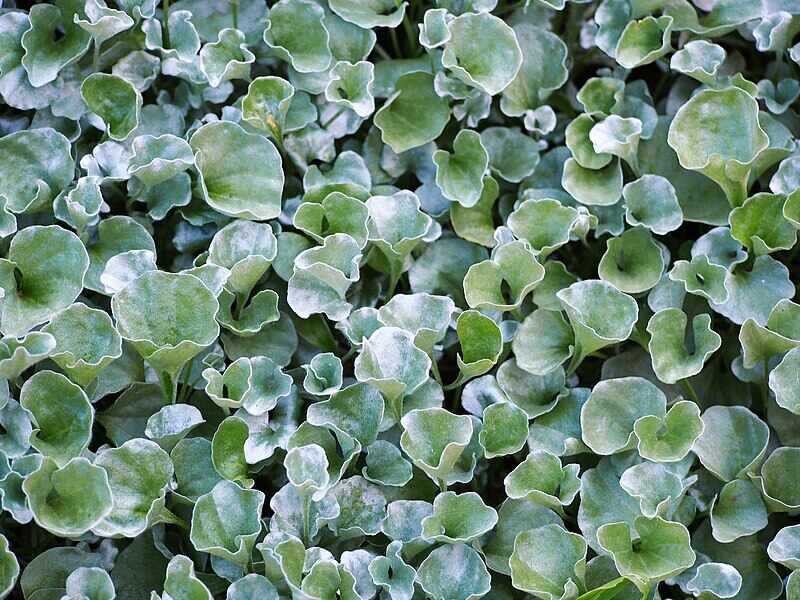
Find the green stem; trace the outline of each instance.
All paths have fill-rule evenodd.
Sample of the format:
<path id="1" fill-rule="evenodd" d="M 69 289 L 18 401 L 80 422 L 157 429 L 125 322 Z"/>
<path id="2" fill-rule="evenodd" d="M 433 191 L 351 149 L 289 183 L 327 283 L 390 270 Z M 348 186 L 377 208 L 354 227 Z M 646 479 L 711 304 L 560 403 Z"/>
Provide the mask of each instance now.
<path id="1" fill-rule="evenodd" d="M 400 279 L 402 275 L 401 269 L 397 269 L 392 267 L 389 279 L 389 285 L 387 289 L 387 293 L 385 296 L 385 302 L 391 299 L 393 296 Z"/>
<path id="2" fill-rule="evenodd" d="M 168 27 L 169 18 L 170 4 L 170 0 L 163 0 L 162 3 L 163 20 L 162 27 L 163 42 L 165 48 L 171 48 L 169 26 Z"/>
<path id="3" fill-rule="evenodd" d="M 761 391 L 765 408 L 768 404 L 769 398 L 769 387 L 768 378 L 769 376 L 768 359 L 764 357 L 763 362 L 763 368 L 764 374 L 761 383 Z"/>
<path id="4" fill-rule="evenodd" d="M 99 72 L 100 70 L 99 66 L 100 60 L 100 44 L 95 40 L 94 42 L 92 67 L 94 72 Z"/>
<path id="5" fill-rule="evenodd" d="M 238 29 L 238 0 L 231 0 L 232 4 L 232 20 L 234 29 Z"/>
<path id="6" fill-rule="evenodd" d="M 391 60 L 391 56 L 380 44 L 376 43 L 374 47 L 374 49 L 381 58 L 385 60 Z"/>
<path id="7" fill-rule="evenodd" d="M 447 491 L 447 484 L 445 479 L 439 479 L 438 482 L 439 487 L 441 492 L 444 493 Z"/>
<path id="8" fill-rule="evenodd" d="M 443 391 L 448 391 L 459 388 L 464 382 L 460 373 L 459 373 L 458 377 L 451 383 L 443 387 Z"/>
<path id="9" fill-rule="evenodd" d="M 408 54 L 410 57 L 416 55 L 417 47 L 416 36 L 414 32 L 413 26 L 409 17 L 409 12 L 407 9 L 404 14 L 403 23 L 404 30 L 407 37 L 407 44 Z M 399 7 L 401 4 L 401 0 L 395 0 L 395 2 Z"/>
<path id="10" fill-rule="evenodd" d="M 162 371 L 157 374 L 161 385 L 164 397 L 169 404 L 175 404 L 177 399 L 177 395 L 180 371 L 180 369 L 174 376 L 166 371 Z"/>
<path id="11" fill-rule="evenodd" d="M 323 129 L 327 127 L 328 125 L 334 121 L 342 114 L 343 114 L 346 109 L 347 108 L 341 108 L 331 117 L 324 122 L 325 123 L 320 123 L 320 127 Z"/>
<path id="12" fill-rule="evenodd" d="M 436 381 L 441 385 L 443 384 L 441 376 L 439 371 L 438 364 L 434 357 L 431 357 L 431 369 L 433 374 Z"/>
<path id="13" fill-rule="evenodd" d="M 303 500 L 303 540 L 305 545 L 308 546 L 310 545 L 310 511 L 311 497 L 310 495 L 306 495 Z"/>
<path id="14" fill-rule="evenodd" d="M 190 527 L 188 523 L 184 520 L 176 515 L 166 508 L 162 508 L 162 509 L 159 515 L 159 520 L 164 523 L 176 525 L 177 526 L 185 531 L 189 531 Z"/>
<path id="15" fill-rule="evenodd" d="M 695 390 L 691 384 L 688 379 L 683 379 L 679 382 L 686 392 L 689 398 L 697 404 L 699 404 L 699 398 Z"/>
<path id="16" fill-rule="evenodd" d="M 396 56 L 396 58 L 402 58 L 402 54 L 395 29 L 391 27 L 389 30 L 393 48 Z"/>
<path id="17" fill-rule="evenodd" d="M 576 340 L 575 346 L 572 357 L 569 363 L 566 371 L 567 377 L 571 376 L 577 369 L 585 358 L 585 355 Z"/>

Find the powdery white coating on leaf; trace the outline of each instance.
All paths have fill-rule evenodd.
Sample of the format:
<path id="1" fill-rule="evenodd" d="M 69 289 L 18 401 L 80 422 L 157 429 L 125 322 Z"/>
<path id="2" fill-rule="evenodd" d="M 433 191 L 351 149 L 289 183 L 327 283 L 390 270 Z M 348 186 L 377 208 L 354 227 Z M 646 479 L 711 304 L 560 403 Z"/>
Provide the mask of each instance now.
<path id="1" fill-rule="evenodd" d="M 791 0 L 570 0 L 160 0 L 48 0 L 36 3 L 5 2 L 0 19 L 0 597 L 195 600 L 330 600 L 412 600 L 677 598 L 800 599 L 800 538 L 791 521 L 800 509 L 800 309 L 795 302 L 800 198 L 795 106 L 800 88 L 799 8 Z"/>

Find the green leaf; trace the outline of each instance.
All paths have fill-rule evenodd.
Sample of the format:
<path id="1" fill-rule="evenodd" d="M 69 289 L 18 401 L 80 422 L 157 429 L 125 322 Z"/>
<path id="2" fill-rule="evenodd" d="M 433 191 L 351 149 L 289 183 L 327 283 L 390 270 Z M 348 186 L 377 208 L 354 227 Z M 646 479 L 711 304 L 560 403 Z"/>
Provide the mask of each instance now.
<path id="1" fill-rule="evenodd" d="M 677 574 L 692 566 L 697 557 L 691 546 L 688 532 L 682 524 L 664 520 L 660 517 L 651 518 L 637 517 L 635 521 L 635 534 L 639 537 L 634 541 L 634 532 L 628 523 L 612 523 L 601 526 L 598 531 L 598 538 L 602 547 L 611 554 L 619 573 L 647 586 Z"/>
<path id="2" fill-rule="evenodd" d="M 641 513 L 646 517 L 651 518 L 657 516 L 671 515 L 673 508 L 680 499 L 684 492 L 684 483 L 680 477 L 662 464 L 643 462 L 630 467 L 623 472 L 620 478 L 620 486 L 632 497 L 638 500 Z"/>
<path id="3" fill-rule="evenodd" d="M 247 47 L 244 33 L 236 29 L 225 28 L 219 31 L 217 42 L 204 45 L 200 52 L 200 65 L 203 72 L 206 76 L 210 85 L 215 88 L 226 81 L 237 79 L 249 79 L 250 73 L 250 66 L 255 60 L 255 56 Z"/>
<path id="4" fill-rule="evenodd" d="M 625 185 L 622 192 L 625 201 L 626 211 L 626 221 L 633 226 L 642 225 L 656 235 L 664 235 L 679 228 L 683 221 L 683 215 L 675 189 L 668 179 L 657 175 L 644 175 L 638 179 Z"/>
<path id="5" fill-rule="evenodd" d="M 156 186 L 169 180 L 191 167 L 195 163 L 191 148 L 185 140 L 169 133 L 161 136 L 143 135 L 135 137 L 132 144 L 133 154 L 128 165 L 128 173 L 134 176 L 148 186 Z"/>
<path id="6" fill-rule="evenodd" d="M 698 566 L 696 574 L 686 585 L 687 589 L 700 599 L 709 594 L 721 598 L 734 598 L 739 592 L 742 585 L 742 576 L 734 567 L 725 563 L 705 563 Z"/>
<path id="7" fill-rule="evenodd" d="M 488 566 L 491 570 L 510 576 L 509 559 L 514 550 L 515 538 L 523 532 L 546 525 L 553 524 L 562 525 L 561 519 L 556 513 L 528 499 L 515 500 L 511 499 L 506 499 L 499 508 L 498 514 L 499 520 L 494 532 L 490 534 L 482 546 L 482 550 Z"/>
<path id="8" fill-rule="evenodd" d="M 790 569 L 797 570 L 800 566 L 800 527 L 793 525 L 782 528 L 775 536 L 769 544 L 767 549 L 770 558 L 774 561 Z"/>
<path id="9" fill-rule="evenodd" d="M 483 413 L 483 426 L 479 435 L 479 441 L 484 450 L 484 456 L 488 459 L 513 454 L 522 449 L 527 441 L 529 430 L 527 413 L 512 403 L 506 402 L 499 402 L 487 406 Z"/>
<path id="10" fill-rule="evenodd" d="M 398 327 L 405 330 L 414 335 L 414 344 L 433 357 L 434 348 L 446 335 L 455 309 L 455 305 L 451 298 L 423 293 L 419 294 L 398 294 L 394 296 L 377 311 L 377 318 L 384 326 Z"/>
<path id="11" fill-rule="evenodd" d="M 651 232 L 643 227 L 635 227 L 627 231 L 618 237 L 609 239 L 607 243 L 607 249 L 598 265 L 598 274 L 601 279 L 611 284 L 620 291 L 632 294 L 644 292 L 654 287 L 661 278 L 664 267 L 664 259 L 661 249 L 653 239 Z"/>
<path id="12" fill-rule="evenodd" d="M 727 269 L 720 265 L 710 262 L 708 256 L 703 253 L 692 257 L 691 261 L 681 260 L 675 261 L 672 269 L 669 273 L 670 280 L 683 283 L 685 290 L 689 293 L 697 295 L 716 303 L 721 304 L 727 302 L 729 294 L 725 284 L 728 273 Z"/>
<path id="13" fill-rule="evenodd" d="M 768 377 L 769 387 L 775 395 L 775 399 L 778 405 L 796 414 L 800 413 L 800 385 L 797 378 L 798 368 L 800 364 L 800 349 L 794 348 L 787 353 L 782 359 L 780 363 L 770 372 Z"/>
<path id="14" fill-rule="evenodd" d="M 342 540 L 353 537 L 377 535 L 380 531 L 385 514 L 386 500 L 380 488 L 357 475 L 341 481 L 330 490 L 330 497 L 335 499 L 340 508 L 340 514 L 334 519 L 326 520 L 329 527 Z"/>
<path id="15" fill-rule="evenodd" d="M 522 52 L 514 31 L 500 19 L 488 13 L 466 13 L 457 17 L 449 24 L 450 40 L 445 44 L 442 59 L 443 66 L 451 70 L 455 76 L 468 85 L 475 87 L 490 95 L 496 95 L 508 87 L 520 71 L 522 64 Z M 488 51 L 480 48 L 472 42 L 476 39 L 486 39 L 489 43 Z"/>
<path id="16" fill-rule="evenodd" d="M 638 318 L 638 306 L 632 298 L 618 290 L 609 283 L 597 280 L 585 280 L 571 285 L 557 292 L 556 296 L 566 313 L 574 331 L 576 348 L 573 359 L 573 364 L 579 364 L 585 356 L 610 344 L 618 343 L 627 339 L 631 334 Z"/>
<path id="17" fill-rule="evenodd" d="M 368 0 L 364 2 L 353 0 L 332 0 L 330 4 L 331 10 L 343 19 L 367 30 L 376 27 L 386 27 L 393 28 L 398 26 L 405 16 L 406 2 L 399 3 L 392 0 Z"/>
<path id="18" fill-rule="evenodd" d="M 28 476 L 23 483 L 22 487 L 32 510 L 34 519 L 39 526 L 57 536 L 78 537 L 99 524 L 113 509 L 112 493 L 106 472 L 103 468 L 92 465 L 86 458 L 78 457 L 68 461 L 61 469 L 53 460 L 45 459 L 39 468 Z"/>
<path id="19" fill-rule="evenodd" d="M 624 118 L 617 115 L 611 115 L 593 126 L 589 133 L 589 138 L 593 145 L 595 152 L 599 154 L 610 154 L 619 157 L 631 166 L 635 171 L 638 167 L 637 153 L 639 141 L 642 134 L 642 122 L 636 118 Z"/>
<path id="20" fill-rule="evenodd" d="M 736 208 L 730 213 L 731 233 L 734 238 L 739 241 L 757 256 L 792 248 L 796 241 L 796 228 L 782 216 L 786 200 L 782 195 L 759 193 L 747 199 L 742 206 Z"/>
<path id="21" fill-rule="evenodd" d="M 387 591 L 393 600 L 410 600 L 414 592 L 414 580 L 417 572 L 404 561 L 401 554 L 402 542 L 394 541 L 387 546 L 385 557 L 379 556 L 373 559 L 370 563 L 368 569 L 374 583 Z"/>
<path id="22" fill-rule="evenodd" d="M 712 534 L 717 541 L 724 543 L 729 543 L 741 537 L 755 534 L 767 526 L 767 510 L 762 500 L 758 487 L 749 481 L 738 479 L 727 483 L 715 499 L 710 510 L 710 517 L 712 529 Z"/>
<path id="23" fill-rule="evenodd" d="M 797 474 L 800 469 L 800 449 L 786 446 L 778 448 L 771 453 L 761 468 L 761 483 L 766 502 L 773 512 L 794 512 L 800 505 L 800 488 L 797 484 Z"/>
<path id="24" fill-rule="evenodd" d="M 398 487 L 402 487 L 412 479 L 412 465 L 403 458 L 399 449 L 392 443 L 382 440 L 378 440 L 367 447 L 367 455 L 365 459 L 366 466 L 362 470 L 362 474 L 367 480 L 377 484 Z"/>
<path id="25" fill-rule="evenodd" d="M 71 379 L 80 385 L 85 386 L 95 380 L 99 373 L 122 355 L 122 341 L 108 314 L 103 311 L 90 308 L 82 303 L 76 303 L 55 315 L 42 331 L 51 334 L 55 342 L 51 358 Z"/>
<path id="26" fill-rule="evenodd" d="M 626 377 L 601 381 L 595 387 L 581 411 L 581 425 L 584 443 L 597 454 L 608 455 L 634 448 L 637 444 L 633 426 L 639 418 L 651 415 L 663 417 L 666 411 L 666 398 L 663 392 L 651 382 L 641 377 Z"/>
<path id="27" fill-rule="evenodd" d="M 20 404 L 31 414 L 34 426 L 30 444 L 43 455 L 59 466 L 63 466 L 71 459 L 79 456 L 88 446 L 91 440 L 94 411 L 82 389 L 60 374 L 50 371 L 40 371 L 26 381 L 20 392 Z"/>
<path id="28" fill-rule="evenodd" d="M 37 5 L 30 10 L 30 27 L 22 37 L 21 44 L 25 51 L 21 62 L 33 87 L 40 87 L 55 80 L 62 69 L 79 59 L 89 48 L 91 35 L 73 22 L 73 14 L 83 15 L 83 3 L 78 0 L 61 0 L 53 4 Z"/>
<path id="29" fill-rule="evenodd" d="M 539 147 L 533 138 L 522 133 L 518 128 L 508 127 L 489 127 L 480 132 L 481 143 L 488 154 L 490 169 L 501 178 L 509 182 L 518 183 L 533 173 L 538 163 L 533 157 L 538 155 Z M 481 198 L 486 194 L 484 189 Z"/>
<path id="30" fill-rule="evenodd" d="M 426 594 L 435 600 L 471 600 L 481 597 L 491 590 L 491 580 L 489 574 L 479 554 L 471 548 L 463 544 L 445 544 L 432 551 L 419 566 L 415 580 Z"/>
<path id="31" fill-rule="evenodd" d="M 457 362 L 460 373 L 457 381 L 462 382 L 488 372 L 498 361 L 503 349 L 503 343 L 501 330 L 493 320 L 475 310 L 469 310 L 460 314 L 456 322 L 456 328 L 462 352 L 457 356 Z"/>
<path id="32" fill-rule="evenodd" d="M 580 203 L 590 206 L 610 206 L 615 204 L 621 197 L 623 186 L 623 180 L 620 160 L 613 160 L 606 166 L 597 170 L 592 170 L 582 167 L 573 157 L 565 162 L 562 181 L 563 188 Z"/>
<path id="33" fill-rule="evenodd" d="M 307 421 L 313 425 L 322 426 L 329 426 L 345 433 L 354 438 L 365 447 L 375 442 L 383 416 L 384 403 L 383 398 L 376 387 L 360 383 L 346 388 L 333 394 L 330 399 L 310 405 L 307 412 Z"/>
<path id="34" fill-rule="evenodd" d="M 213 436 L 211 452 L 212 463 L 218 474 L 227 480 L 236 482 L 246 488 L 253 487 L 253 480 L 249 478 L 249 471 L 244 448 L 250 433 L 247 423 L 238 416 L 230 416 L 221 422 Z"/>
<path id="35" fill-rule="evenodd" d="M 489 164 L 489 156 L 481 141 L 481 135 L 471 130 L 461 130 L 453 142 L 453 150 L 452 154 L 442 150 L 438 150 L 433 153 L 432 159 L 436 167 L 436 182 L 445 198 L 458 203 L 467 208 L 474 206 L 480 198 L 482 193 L 484 176 Z"/>
<path id="36" fill-rule="evenodd" d="M 4 182 L 2 195 L 5 199 L 5 212 L 20 213 L 42 210 L 72 182 L 74 171 L 74 163 L 69 140 L 60 133 L 51 128 L 35 129 L 18 131 L 0 138 L 0 176 Z"/>
<path id="37" fill-rule="evenodd" d="M 433 88 L 433 78 L 430 74 L 422 72 L 413 72 L 402 75 L 394 85 L 394 91 L 381 108 L 375 113 L 374 124 L 381 132 L 381 140 L 398 154 L 410 149 L 422 146 L 434 140 L 441 134 L 450 118 L 449 106 L 447 100 L 438 96 Z"/>
<path id="38" fill-rule="evenodd" d="M 342 233 L 346 234 L 353 238 L 362 248 L 366 245 L 368 237 L 368 210 L 362 201 L 339 192 L 331 192 L 319 203 L 310 201 L 301 203 L 294 215 L 293 222 L 295 226 L 318 242 L 324 242 L 324 238 L 331 234 Z"/>
<path id="39" fill-rule="evenodd" d="M 497 382 L 510 401 L 527 413 L 529 419 L 534 419 L 551 411 L 557 403 L 557 396 L 563 390 L 565 382 L 565 373 L 563 369 L 556 368 L 543 375 L 535 375 L 526 371 L 522 370 L 515 359 L 509 359 L 502 364 L 497 371 Z"/>
<path id="40" fill-rule="evenodd" d="M 5 598 L 13 589 L 20 572 L 20 569 L 18 561 L 13 553 L 10 549 L 8 541 L 5 535 L 0 534 L 0 597 Z"/>
<path id="41" fill-rule="evenodd" d="M 595 120 L 588 112 L 579 115 L 568 124 L 565 133 L 565 143 L 572 153 L 574 159 L 580 167 L 593 170 L 601 169 L 609 164 L 613 158 L 610 154 L 599 153 L 590 139 L 590 133 L 595 125 Z"/>
<path id="42" fill-rule="evenodd" d="M 615 60 L 626 69 L 631 69 L 651 63 L 671 51 L 670 38 L 674 18 L 665 15 L 657 18 L 650 16 L 637 20 L 630 21 L 622 31 L 615 50 Z"/>
<path id="43" fill-rule="evenodd" d="M 205 421 L 200 410 L 190 404 L 167 404 L 147 419 L 144 432 L 147 437 L 157 442 L 162 448 L 169 451 L 193 429 Z"/>
<path id="44" fill-rule="evenodd" d="M 727 482 L 743 476 L 757 469 L 766 452 L 769 439 L 769 427 L 747 408 L 740 406 L 713 406 L 704 412 L 702 416 L 704 431 L 694 444 L 693 450 L 705 468 L 721 480 Z"/>
<path id="45" fill-rule="evenodd" d="M 509 116 L 520 116 L 526 112 L 537 109 L 550 95 L 553 91 L 559 88 L 567 81 L 569 74 L 567 66 L 568 56 L 567 46 L 558 36 L 544 28 L 536 26 L 532 22 L 520 21 L 513 25 L 514 36 L 522 52 L 522 61 L 518 72 L 511 82 L 503 91 L 500 106 L 503 113 Z"/>
<path id="46" fill-rule="evenodd" d="M 561 513 L 562 507 L 570 505 L 577 495 L 580 489 L 580 481 L 578 477 L 579 465 L 571 464 L 563 467 L 559 458 L 545 451 L 536 450 L 532 452 L 508 474 L 504 480 L 504 484 L 507 496 L 513 499 L 525 498 Z"/>
<path id="47" fill-rule="evenodd" d="M 513 587 L 544 599 L 549 600 L 576 596 L 583 587 L 583 581 L 586 562 L 587 544 L 581 535 L 568 532 L 561 526 L 554 524 L 549 524 L 520 533 L 516 538 L 514 544 L 514 551 L 509 560 Z"/>
<path id="48" fill-rule="evenodd" d="M 459 494 L 452 492 L 443 492 L 436 496 L 433 505 L 433 513 L 422 520 L 422 535 L 425 540 L 452 543 L 468 542 L 479 537 L 493 528 L 497 522 L 497 513 L 493 508 L 486 506 L 478 493 L 470 492 Z"/>
<path id="49" fill-rule="evenodd" d="M 795 290 L 786 267 L 769 256 L 764 255 L 756 258 L 749 270 L 741 266 L 727 273 L 724 284 L 729 294 L 727 301 L 720 304 L 710 303 L 713 309 L 737 324 L 741 324 L 750 317 L 761 324 L 766 322 L 771 311 L 781 300 L 792 297 Z"/>
<path id="50" fill-rule="evenodd" d="M 319 5 L 309 0 L 282 0 L 270 9 L 264 33 L 264 40 L 277 56 L 290 63 L 293 68 L 301 73 L 311 73 L 326 70 L 332 61 L 332 56 L 329 46 L 329 33 L 324 23 L 325 12 Z"/>
<path id="51" fill-rule="evenodd" d="M 221 480 L 210 492 L 199 497 L 192 513 L 190 539 L 195 549 L 202 552 L 207 552 L 238 564 L 244 568 L 249 562 L 253 546 L 261 529 L 260 517 L 265 497 L 263 493 L 257 490 L 245 490 L 233 483 Z"/>
<path id="52" fill-rule="evenodd" d="M 267 220 L 277 217 L 280 212 L 284 177 L 280 155 L 272 143 L 261 136 L 249 133 L 234 123 L 221 121 L 206 124 L 195 131 L 189 141 L 199 173 L 203 198 L 210 207 L 221 213 L 232 217 L 253 220 Z"/>
<path id="53" fill-rule="evenodd" d="M 694 443 L 704 430 L 704 424 L 700 416 L 700 410 L 694 402 L 684 400 L 675 403 L 664 416 L 650 415 L 640 417 L 634 424 L 634 432 L 638 440 L 638 452 L 643 458 L 657 462 L 674 462 L 682 460 L 688 455 Z"/>
<path id="54" fill-rule="evenodd" d="M 28 227 L 13 237 L 6 258 L 0 260 L 0 287 L 5 293 L 1 304 L 0 329 L 5 335 L 21 336 L 35 326 L 48 320 L 58 311 L 72 304 L 83 288 L 84 277 L 89 266 L 89 260 L 84 246 L 76 235 L 55 225 Z"/>
<path id="55" fill-rule="evenodd" d="M 525 298 L 544 279 L 545 271 L 525 241 L 513 241 L 498 247 L 490 259 L 471 265 L 463 280 L 464 295 L 470 307 L 505 311 L 517 309 Z"/>
<path id="56" fill-rule="evenodd" d="M 170 455 L 174 468 L 177 485 L 177 491 L 183 496 L 194 500 L 198 497 L 211 491 L 218 481 L 223 480 L 215 471 L 212 460 L 212 443 L 204 438 L 194 437 L 180 440 L 171 451 Z"/>
<path id="57" fill-rule="evenodd" d="M 446 481 L 448 475 L 453 469 L 460 456 L 469 443 L 473 433 L 472 421 L 465 415 L 455 415 L 441 408 L 414 409 L 404 416 L 401 421 L 403 431 L 400 442 L 403 450 L 412 460 L 415 465 L 422 470 L 435 482 Z"/>
<path id="58" fill-rule="evenodd" d="M 346 301 L 345 295 L 349 287 L 359 279 L 359 262 L 362 256 L 357 242 L 347 234 L 337 233 L 326 237 L 322 246 L 310 248 L 297 255 L 294 265 L 294 272 L 289 281 L 287 301 L 294 312 L 301 318 L 307 318 L 313 314 L 323 313 L 332 320 L 341 321 L 349 315 L 353 305 Z"/>
<path id="59" fill-rule="evenodd" d="M 571 356 L 574 349 L 574 341 L 572 329 L 561 312 L 542 309 L 537 309 L 527 316 L 520 326 L 515 335 L 512 345 L 518 366 L 532 374 L 542 376 L 555 370 Z"/>
<path id="60" fill-rule="evenodd" d="M 113 509 L 93 530 L 97 535 L 135 537 L 142 533 L 150 526 L 156 523 L 165 504 L 165 496 L 173 474 L 173 466 L 168 454 L 152 441 L 138 438 L 129 441 L 117 448 L 111 448 L 100 453 L 94 464 L 103 468 L 107 473 L 113 499 Z"/>
<path id="61" fill-rule="evenodd" d="M 580 213 L 575 208 L 563 205 L 559 201 L 548 198 L 528 199 L 521 203 L 508 217 L 508 226 L 517 238 L 528 242 L 538 256 L 544 258 L 562 246 L 568 243 L 578 223 Z"/>
<path id="62" fill-rule="evenodd" d="M 685 339 L 689 317 L 679 308 L 667 308 L 655 313 L 648 323 L 647 330 L 651 337 L 648 347 L 652 358 L 653 370 L 661 381 L 672 384 L 700 373 L 709 357 L 721 347 L 721 337 L 711 329 L 711 317 L 707 314 L 698 314 L 693 317 L 689 343 Z"/>
<path id="63" fill-rule="evenodd" d="M 669 128 L 668 143 L 676 153 L 683 168 L 701 172 L 722 187 L 731 205 L 735 207 L 743 203 L 747 195 L 749 171 L 758 154 L 768 147 L 769 139 L 759 123 L 757 101 L 736 86 L 720 90 L 703 90 L 680 108 Z"/>
<path id="64" fill-rule="evenodd" d="M 314 356 L 311 360 L 309 364 L 303 366 L 305 373 L 303 384 L 304 389 L 309 393 L 322 396 L 329 396 L 337 393 L 342 386 L 343 382 L 343 368 L 341 360 L 335 355 L 331 353 L 321 353 Z"/>
<path id="65" fill-rule="evenodd" d="M 353 110 L 359 117 L 366 118 L 374 112 L 375 106 L 373 93 L 374 71 L 374 65 L 366 61 L 360 61 L 354 64 L 346 61 L 338 61 L 330 71 L 330 81 L 325 89 L 325 96 L 328 101 Z"/>
<path id="66" fill-rule="evenodd" d="M 191 275 L 151 271 L 134 280 L 112 298 L 111 306 L 120 334 L 133 345 L 142 357 L 157 370 L 167 374 L 171 381 L 165 381 L 161 384 L 177 385 L 177 374 L 185 364 L 215 340 L 219 334 L 219 327 L 215 319 L 219 306 L 212 292 L 198 279 Z M 165 393 L 174 395 L 174 390 L 165 389 Z"/>
<path id="67" fill-rule="evenodd" d="M 701 39 L 688 42 L 683 48 L 673 54 L 670 60 L 670 68 L 682 73 L 709 85 L 715 83 L 720 68 L 726 57 L 725 49 L 718 45 Z"/>
<path id="68" fill-rule="evenodd" d="M 56 340 L 50 333 L 33 331 L 21 338 L 9 337 L 0 340 L 0 376 L 8 380 L 14 380 L 29 368 L 50 356 L 56 347 Z"/>
<path id="69" fill-rule="evenodd" d="M 62 546 L 48 549 L 30 562 L 25 568 L 19 581 L 23 597 L 28 598 L 35 598 L 37 594 L 45 597 L 52 592 L 54 596 L 60 598 L 66 591 L 66 580 L 72 572 L 82 567 L 100 567 L 104 562 L 104 557 L 99 553 L 94 553 L 75 546 Z"/>
<path id="70" fill-rule="evenodd" d="M 112 140 L 123 141 L 139 125 L 142 97 L 138 90 L 128 81 L 118 76 L 99 73 L 94 73 L 85 79 L 81 87 L 80 93 L 89 110 L 99 116 L 106 125 L 106 132 Z"/>
<path id="71" fill-rule="evenodd" d="M 248 90 L 242 101 L 242 120 L 249 125 L 266 132 L 274 139 L 281 143 L 286 128 L 290 110 L 294 102 L 295 90 L 291 84 L 282 78 L 273 76 L 257 77 L 250 83 Z"/>
<path id="72" fill-rule="evenodd" d="M 175 600 L 213 600 L 213 595 L 202 581 L 196 576 L 194 565 L 191 559 L 183 555 L 178 554 L 171 559 L 167 567 L 166 576 L 163 586 L 165 595 Z"/>
<path id="73" fill-rule="evenodd" d="M 388 411 L 395 420 L 399 420 L 403 415 L 402 406 L 402 398 L 418 389 L 428 378 L 431 360 L 425 352 L 414 345 L 413 336 L 408 331 L 395 327 L 380 327 L 368 339 L 364 339 L 361 351 L 354 363 L 354 374 L 357 380 L 377 388 L 388 402 Z"/>

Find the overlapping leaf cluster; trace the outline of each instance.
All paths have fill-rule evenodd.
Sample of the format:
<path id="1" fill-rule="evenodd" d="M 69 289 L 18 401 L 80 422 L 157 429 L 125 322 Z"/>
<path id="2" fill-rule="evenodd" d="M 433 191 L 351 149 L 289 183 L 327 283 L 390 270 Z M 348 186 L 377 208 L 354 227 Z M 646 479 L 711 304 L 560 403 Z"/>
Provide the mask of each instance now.
<path id="1" fill-rule="evenodd" d="M 794 302 L 800 213 L 800 41 L 800 2 L 793 0 L 233 0 L 58 0 L 30 5 L 6 0 L 0 13 L 0 598 L 75 600 L 335 600 L 506 600 L 800 599 L 800 305 Z"/>

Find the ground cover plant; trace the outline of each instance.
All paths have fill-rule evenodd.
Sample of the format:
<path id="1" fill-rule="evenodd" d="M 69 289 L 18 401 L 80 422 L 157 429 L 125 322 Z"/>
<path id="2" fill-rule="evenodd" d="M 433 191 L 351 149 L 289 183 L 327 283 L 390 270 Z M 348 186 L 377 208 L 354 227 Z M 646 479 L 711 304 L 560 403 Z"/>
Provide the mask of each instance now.
<path id="1" fill-rule="evenodd" d="M 0 597 L 30 600 L 478 600 L 800 599 L 800 305 L 794 302 L 800 220 L 800 0 L 54 0 L 51 4 L 1 0 L 0 22 Z"/>

